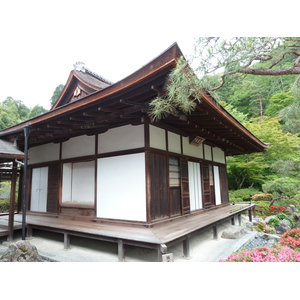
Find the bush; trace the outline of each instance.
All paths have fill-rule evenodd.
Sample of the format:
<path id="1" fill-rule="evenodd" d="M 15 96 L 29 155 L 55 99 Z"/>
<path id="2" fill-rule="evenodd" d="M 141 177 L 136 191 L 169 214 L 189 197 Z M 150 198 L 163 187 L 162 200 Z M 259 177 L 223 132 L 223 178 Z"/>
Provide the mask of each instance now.
<path id="1" fill-rule="evenodd" d="M 278 245 L 278 244 L 271 248 L 265 247 L 259 247 L 255 249 L 251 250 L 246 250 L 232 253 L 227 259 L 223 259 L 219 262 L 300 262 L 300 252 L 294 250 L 284 245 Z"/>
<path id="2" fill-rule="evenodd" d="M 9 211 L 10 203 L 8 200 L 3 199 L 1 200 L 0 201 L 0 213 L 4 213 Z"/>
<path id="3" fill-rule="evenodd" d="M 253 201 L 271 201 L 273 198 L 272 194 L 256 194 L 251 197 Z"/>
<path id="4" fill-rule="evenodd" d="M 284 213 L 282 212 L 286 211 L 286 207 L 285 206 L 271 205 L 270 207 L 270 211 L 271 210 L 275 213 Z"/>
<path id="5" fill-rule="evenodd" d="M 268 223 L 269 225 L 274 227 L 279 225 L 280 224 L 280 220 L 277 218 L 271 218 Z"/>
<path id="6" fill-rule="evenodd" d="M 245 189 L 242 189 L 231 191 L 229 193 L 230 202 L 235 202 L 250 201 L 252 196 L 259 193 L 259 192 L 257 189 L 253 188 L 249 188 Z"/>
<path id="7" fill-rule="evenodd" d="M 288 220 L 291 224 L 291 225 L 293 228 L 295 224 L 293 220 L 288 216 L 284 213 L 279 213 L 275 216 L 280 220 L 281 220 L 285 219 Z"/>
<path id="8" fill-rule="evenodd" d="M 296 228 L 286 232 L 281 236 L 280 241 L 282 244 L 294 249 L 300 248 L 300 228 Z"/>
<path id="9" fill-rule="evenodd" d="M 264 222 L 259 222 L 253 227 L 256 231 L 270 234 L 274 234 L 276 233 L 275 229 L 270 227 Z"/>
<path id="10" fill-rule="evenodd" d="M 257 204 L 256 209 L 255 209 L 258 216 L 264 219 L 265 217 L 269 216 L 274 215 L 274 212 L 270 209 L 269 202 L 263 201 L 258 201 L 254 204 Z"/>

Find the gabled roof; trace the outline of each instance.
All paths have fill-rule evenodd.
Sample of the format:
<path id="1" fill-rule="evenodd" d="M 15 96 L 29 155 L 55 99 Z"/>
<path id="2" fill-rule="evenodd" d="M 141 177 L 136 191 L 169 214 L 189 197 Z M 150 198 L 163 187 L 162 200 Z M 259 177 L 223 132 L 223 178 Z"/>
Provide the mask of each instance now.
<path id="1" fill-rule="evenodd" d="M 182 53 L 177 44 L 175 43 L 156 58 L 129 76 L 112 85 L 100 79 L 106 87 L 102 88 L 85 80 L 84 75 L 77 70 L 71 72 L 65 88 L 55 106 L 47 113 L 14 126 L 0 131 L 0 137 L 8 139 L 13 137 L 18 138 L 18 142 L 21 146 L 23 142 L 23 127 L 31 126 L 31 132 L 29 136 L 29 147 L 55 142 L 62 142 L 79 135 L 92 135 L 104 132 L 112 128 L 128 124 L 135 125 L 150 121 L 148 113 L 149 104 L 159 93 L 163 92 L 169 73 L 175 66 Z M 233 155 L 264 151 L 267 146 L 250 132 L 232 116 L 207 93 L 203 92 L 201 95 L 202 101 L 197 105 L 197 109 L 190 115 L 171 115 L 156 124 L 162 124 L 166 127 L 185 136 L 192 138 L 198 136 L 204 138 L 206 143 L 223 149 L 226 155 Z M 76 87 L 82 84 L 92 89 L 87 95 L 72 101 Z M 91 74 L 88 74 L 87 78 L 91 79 Z"/>
<path id="2" fill-rule="evenodd" d="M 99 75 L 86 68 L 82 62 L 78 62 L 74 64 L 74 70 L 71 71 L 69 77 L 65 86 L 59 97 L 51 109 L 52 110 L 56 108 L 72 102 L 76 101 L 89 95 L 93 93 L 101 90 L 113 84 Z"/>

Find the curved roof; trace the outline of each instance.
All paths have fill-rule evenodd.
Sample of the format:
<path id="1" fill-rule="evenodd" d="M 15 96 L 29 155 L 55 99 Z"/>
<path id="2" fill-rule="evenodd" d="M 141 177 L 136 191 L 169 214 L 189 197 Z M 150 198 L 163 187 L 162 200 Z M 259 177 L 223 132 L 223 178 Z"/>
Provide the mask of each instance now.
<path id="1" fill-rule="evenodd" d="M 128 124 L 139 124 L 151 121 L 148 114 L 149 104 L 158 94 L 163 91 L 170 71 L 175 67 L 178 59 L 183 54 L 176 43 L 161 54 L 132 74 L 116 83 L 110 85 L 103 81 L 107 86 L 101 89 L 90 82 L 86 82 L 79 71 L 72 71 L 62 94 L 53 108 L 47 113 L 14 126 L 0 131 L 0 137 L 10 138 L 16 135 L 19 143 L 22 143 L 23 127 L 31 126 L 31 132 L 29 138 L 29 146 L 33 146 L 53 142 L 65 141 L 72 137 L 84 134 L 90 135 L 102 133 L 111 128 Z M 205 139 L 205 143 L 222 148 L 227 155 L 243 154 L 263 151 L 267 146 L 249 131 L 232 116 L 207 93 L 203 92 L 201 95 L 202 101 L 197 105 L 197 109 L 190 115 L 171 115 L 160 121 L 157 125 L 163 124 L 168 128 L 185 136 L 193 137 L 199 136 Z M 74 93 L 77 87 L 81 88 L 82 96 L 75 100 Z M 88 91 L 83 95 L 84 88 Z"/>

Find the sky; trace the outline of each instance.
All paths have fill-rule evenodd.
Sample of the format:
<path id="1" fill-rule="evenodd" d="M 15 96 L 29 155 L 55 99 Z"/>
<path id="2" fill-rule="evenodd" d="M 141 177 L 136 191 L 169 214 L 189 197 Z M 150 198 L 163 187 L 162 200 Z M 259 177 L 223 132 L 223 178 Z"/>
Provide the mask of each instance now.
<path id="1" fill-rule="evenodd" d="M 207 4 L 200 0 L 171 1 L 167 0 L 138 1 L 134 0 L 86 0 L 82 1 L 74 0 L 15 0 L 13 1 L 1 1 L 0 38 L 1 69 L 0 74 L 0 101 L 4 101 L 8 97 L 23 101 L 25 105 L 32 108 L 36 105 L 40 105 L 47 109 L 50 109 L 50 100 L 56 87 L 60 84 L 65 84 L 75 62 L 79 61 L 84 62 L 86 67 L 110 81 L 115 82 L 129 75 L 160 54 L 176 41 L 187 59 L 193 54 L 195 40 L 201 36 L 220 36 L 234 31 L 235 36 L 243 36 L 242 25 L 244 15 L 236 14 L 233 18 L 225 13 L 234 1 L 211 1 Z"/>

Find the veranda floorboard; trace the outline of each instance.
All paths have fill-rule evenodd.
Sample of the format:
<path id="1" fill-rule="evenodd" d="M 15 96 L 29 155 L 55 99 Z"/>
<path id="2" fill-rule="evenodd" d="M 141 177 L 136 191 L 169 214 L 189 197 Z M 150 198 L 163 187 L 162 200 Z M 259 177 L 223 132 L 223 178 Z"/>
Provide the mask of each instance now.
<path id="1" fill-rule="evenodd" d="M 135 226 L 123 224 L 112 224 L 88 221 L 71 220 L 53 216 L 32 214 L 28 213 L 26 216 L 26 221 L 27 225 L 38 228 L 51 231 L 65 232 L 71 235 L 81 234 L 82 235 L 97 237 L 106 237 L 111 239 L 137 242 L 157 245 L 166 244 L 186 236 L 194 232 L 210 226 L 214 226 L 237 215 L 251 209 L 256 205 L 250 205 L 237 204 L 235 205 L 229 205 L 212 209 L 194 214 L 190 214 L 185 217 L 181 217 L 169 221 L 163 222 L 149 226 Z M 21 228 L 22 214 L 15 214 L 15 229 Z M 8 216 L 0 216 L 0 225 L 7 224 Z"/>

